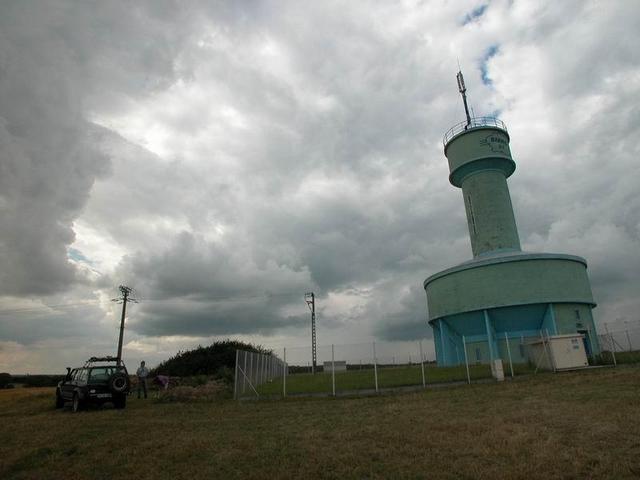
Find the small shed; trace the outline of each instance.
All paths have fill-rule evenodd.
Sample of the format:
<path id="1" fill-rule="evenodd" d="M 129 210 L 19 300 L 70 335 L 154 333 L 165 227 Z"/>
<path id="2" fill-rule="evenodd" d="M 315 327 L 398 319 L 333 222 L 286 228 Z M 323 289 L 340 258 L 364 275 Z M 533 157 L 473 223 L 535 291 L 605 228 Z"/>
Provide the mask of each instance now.
<path id="1" fill-rule="evenodd" d="M 332 368 L 335 369 L 335 372 L 345 372 L 347 369 L 347 362 L 345 361 L 325 361 L 323 365 L 323 369 L 324 373 L 330 373 L 332 372 Z M 333 368 L 332 366 L 333 363 Z"/>
<path id="2" fill-rule="evenodd" d="M 542 369 L 549 370 L 558 370 L 580 368 L 589 366 L 584 345 L 584 334 L 573 334 L 555 335 L 530 341 L 527 343 L 528 349 L 528 358 L 531 363 Z"/>

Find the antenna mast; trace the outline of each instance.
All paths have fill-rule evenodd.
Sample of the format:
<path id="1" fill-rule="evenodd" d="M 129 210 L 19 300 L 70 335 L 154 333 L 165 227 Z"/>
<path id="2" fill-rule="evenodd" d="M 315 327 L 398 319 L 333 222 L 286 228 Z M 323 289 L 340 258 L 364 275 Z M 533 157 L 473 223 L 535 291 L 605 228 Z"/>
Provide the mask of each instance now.
<path id="1" fill-rule="evenodd" d="M 456 76 L 458 85 L 459 91 L 462 96 L 466 117 L 467 122 L 466 126 L 469 127 L 471 124 L 471 118 L 469 113 L 469 109 L 467 103 L 466 93 L 466 89 L 462 72 L 460 69 Z"/>
<path id="2" fill-rule="evenodd" d="M 311 312 L 311 321 L 312 343 L 312 363 L 311 368 L 312 374 L 315 373 L 317 360 L 316 333 L 316 328 L 315 321 L 316 317 L 315 312 L 315 296 L 314 292 L 310 292 L 305 294 L 305 300 Z"/>

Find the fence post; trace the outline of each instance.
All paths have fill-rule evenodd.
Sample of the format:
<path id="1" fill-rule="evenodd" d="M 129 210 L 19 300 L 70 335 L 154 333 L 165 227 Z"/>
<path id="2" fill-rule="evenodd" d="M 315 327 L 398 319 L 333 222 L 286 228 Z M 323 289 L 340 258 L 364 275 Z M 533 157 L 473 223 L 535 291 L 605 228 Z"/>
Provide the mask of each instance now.
<path id="1" fill-rule="evenodd" d="M 375 342 L 373 342 L 373 351 L 374 369 L 375 385 L 375 389 L 376 393 L 379 391 L 378 387 L 378 383 L 377 364 Z"/>
<path id="2" fill-rule="evenodd" d="M 244 395 L 246 388 L 246 382 L 247 362 L 247 352 L 245 351 L 243 351 L 244 365 L 243 370 L 245 373 L 242 378 L 243 379 L 242 388 L 242 392 Z"/>
<path id="3" fill-rule="evenodd" d="M 286 381 L 287 373 L 286 354 L 286 348 L 284 348 L 283 357 L 283 397 L 286 397 Z"/>
<path id="4" fill-rule="evenodd" d="M 465 335 L 462 336 L 463 343 L 464 355 L 466 370 L 468 384 L 470 384 L 470 374 L 468 360 Z"/>
<path id="5" fill-rule="evenodd" d="M 421 365 L 422 377 L 423 388 L 426 388 L 426 382 L 424 366 L 424 358 L 423 354 L 422 341 L 419 341 L 420 361 Z"/>
<path id="6" fill-rule="evenodd" d="M 549 330 L 545 329 L 546 334 L 546 338 L 549 352 L 549 357 L 552 364 L 553 370 L 555 374 L 557 370 L 557 369 L 555 361 L 555 356 L 554 358 L 550 337 Z"/>
<path id="7" fill-rule="evenodd" d="M 334 344 L 332 344 L 332 391 L 334 398 L 336 394 L 335 387 L 335 372 L 334 353 Z"/>
<path id="8" fill-rule="evenodd" d="M 259 352 L 257 355 L 256 362 L 256 376 L 254 384 L 257 387 L 260 383 L 260 377 L 262 361 L 262 356 Z"/>
<path id="9" fill-rule="evenodd" d="M 258 376 L 258 368 L 260 359 L 259 354 L 255 353 L 251 354 L 253 355 L 251 356 L 255 358 L 255 369 L 253 363 L 253 361 L 251 362 L 252 380 L 254 387 L 254 389 L 257 384 Z"/>
<path id="10" fill-rule="evenodd" d="M 607 323 L 605 321 L 605 327 L 608 337 L 609 335 L 609 340 L 611 344 L 611 351 L 614 364 L 614 366 L 617 366 L 617 363 L 615 353 L 615 343 L 611 334 L 609 331 Z"/>
<path id="11" fill-rule="evenodd" d="M 510 349 L 509 339 L 506 330 L 505 333 L 505 337 L 506 345 L 508 356 L 512 378 L 514 378 L 514 373 L 512 359 Z"/>
<path id="12" fill-rule="evenodd" d="M 239 350 L 236 349 L 235 363 L 234 376 L 234 400 L 237 400 L 238 396 L 237 392 L 238 384 L 238 372 Z"/>

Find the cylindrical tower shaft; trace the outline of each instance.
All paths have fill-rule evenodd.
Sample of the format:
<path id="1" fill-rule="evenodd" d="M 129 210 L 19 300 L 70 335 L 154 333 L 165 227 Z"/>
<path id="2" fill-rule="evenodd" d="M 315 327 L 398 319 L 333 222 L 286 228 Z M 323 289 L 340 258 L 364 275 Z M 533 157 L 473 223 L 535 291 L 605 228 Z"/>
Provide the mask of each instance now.
<path id="1" fill-rule="evenodd" d="M 516 168 L 509 149 L 509 137 L 503 123 L 495 119 L 473 119 L 476 123 L 457 132 L 454 127 L 451 138 L 445 138 L 445 154 L 449 160 L 450 170 L 450 181 L 453 185 L 462 189 L 472 249 L 474 257 L 493 252 L 505 250 L 520 251 L 520 242 L 507 183 L 507 179 Z"/>
<path id="2" fill-rule="evenodd" d="M 506 178 L 503 172 L 496 170 L 483 170 L 465 178 L 461 185 L 465 206 L 473 255 L 476 257 L 484 253 L 500 250 L 520 250 L 520 243 Z"/>

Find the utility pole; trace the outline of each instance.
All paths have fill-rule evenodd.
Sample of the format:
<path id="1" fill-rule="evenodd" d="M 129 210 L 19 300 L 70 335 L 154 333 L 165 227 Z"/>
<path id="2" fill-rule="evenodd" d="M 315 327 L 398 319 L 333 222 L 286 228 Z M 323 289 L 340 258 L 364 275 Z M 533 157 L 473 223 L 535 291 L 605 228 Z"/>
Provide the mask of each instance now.
<path id="1" fill-rule="evenodd" d="M 112 299 L 112 301 L 117 302 L 122 302 L 122 308 L 120 328 L 118 345 L 117 354 L 117 363 L 119 366 L 122 362 L 122 349 L 124 330 L 126 310 L 127 301 L 128 302 L 138 303 L 136 299 L 129 297 L 133 289 L 127 286 L 121 285 L 119 287 L 122 296 L 120 298 Z"/>
<path id="2" fill-rule="evenodd" d="M 305 300 L 311 312 L 311 322 L 312 344 L 312 364 L 311 369 L 313 374 L 315 373 L 317 360 L 316 336 L 315 315 L 315 296 L 313 292 L 305 293 Z"/>

